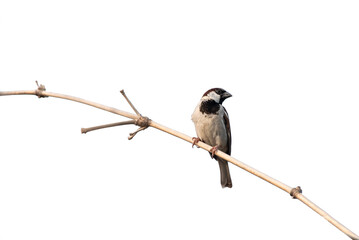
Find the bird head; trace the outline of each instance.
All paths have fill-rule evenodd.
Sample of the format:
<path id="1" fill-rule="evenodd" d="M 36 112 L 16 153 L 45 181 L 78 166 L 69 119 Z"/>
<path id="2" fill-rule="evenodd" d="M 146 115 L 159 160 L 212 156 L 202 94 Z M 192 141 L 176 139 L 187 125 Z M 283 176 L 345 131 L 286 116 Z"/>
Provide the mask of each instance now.
<path id="1" fill-rule="evenodd" d="M 202 97 L 202 99 L 209 99 L 213 100 L 218 103 L 221 104 L 225 101 L 224 100 L 232 96 L 230 93 L 221 88 L 213 88 L 206 91 Z"/>

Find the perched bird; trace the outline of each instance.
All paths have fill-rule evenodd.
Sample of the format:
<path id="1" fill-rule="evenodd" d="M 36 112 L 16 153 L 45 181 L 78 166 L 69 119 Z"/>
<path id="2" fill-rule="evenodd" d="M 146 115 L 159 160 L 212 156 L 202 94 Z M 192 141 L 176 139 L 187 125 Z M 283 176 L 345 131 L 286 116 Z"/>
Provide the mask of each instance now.
<path id="1" fill-rule="evenodd" d="M 214 154 L 218 150 L 222 151 L 230 155 L 231 153 L 231 134 L 229 118 L 226 109 L 222 105 L 224 100 L 232 96 L 232 95 L 223 89 L 219 88 L 212 88 L 205 92 L 195 109 L 192 115 L 192 120 L 195 125 L 197 136 L 193 138 L 193 146 L 200 141 L 202 141 L 207 144 L 213 146 L 211 150 L 211 157 L 217 160 L 219 164 L 221 179 L 221 184 L 223 188 L 227 187 L 232 188 L 232 183 L 229 170 L 228 162 Z"/>

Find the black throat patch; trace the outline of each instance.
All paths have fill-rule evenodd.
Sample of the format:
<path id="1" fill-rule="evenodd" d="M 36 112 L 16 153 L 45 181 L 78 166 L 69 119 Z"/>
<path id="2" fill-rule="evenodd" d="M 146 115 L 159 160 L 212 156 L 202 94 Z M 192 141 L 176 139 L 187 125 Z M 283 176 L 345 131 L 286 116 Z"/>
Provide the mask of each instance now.
<path id="1" fill-rule="evenodd" d="M 209 100 L 202 102 L 200 108 L 200 112 L 208 114 L 213 114 L 217 113 L 220 108 L 220 104 L 213 100 Z"/>

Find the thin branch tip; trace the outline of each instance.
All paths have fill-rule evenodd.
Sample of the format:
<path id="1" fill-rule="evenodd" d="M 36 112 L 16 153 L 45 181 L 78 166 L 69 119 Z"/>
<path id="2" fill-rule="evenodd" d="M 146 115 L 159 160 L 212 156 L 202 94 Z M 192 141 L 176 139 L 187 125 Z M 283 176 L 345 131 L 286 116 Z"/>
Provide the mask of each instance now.
<path id="1" fill-rule="evenodd" d="M 146 129 L 148 127 L 141 127 L 134 132 L 129 134 L 128 139 L 128 140 L 132 140 L 136 135 L 137 133 Z"/>

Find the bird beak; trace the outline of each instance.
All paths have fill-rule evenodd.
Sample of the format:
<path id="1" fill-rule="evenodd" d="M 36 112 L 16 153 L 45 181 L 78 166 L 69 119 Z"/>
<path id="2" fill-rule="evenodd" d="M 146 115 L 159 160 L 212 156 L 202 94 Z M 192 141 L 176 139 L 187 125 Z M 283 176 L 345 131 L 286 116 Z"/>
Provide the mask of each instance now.
<path id="1" fill-rule="evenodd" d="M 230 93 L 226 92 L 222 95 L 223 100 L 224 99 L 228 99 L 226 98 L 232 97 L 232 95 Z"/>

